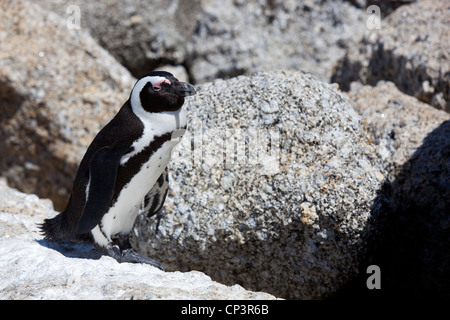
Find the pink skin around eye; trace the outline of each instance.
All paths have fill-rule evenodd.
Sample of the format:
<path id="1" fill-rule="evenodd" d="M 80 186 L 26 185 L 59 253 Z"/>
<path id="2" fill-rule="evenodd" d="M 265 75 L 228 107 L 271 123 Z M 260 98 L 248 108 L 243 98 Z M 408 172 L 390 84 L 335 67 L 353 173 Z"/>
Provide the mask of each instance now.
<path id="1" fill-rule="evenodd" d="M 165 79 L 160 81 L 159 81 L 153 85 L 153 89 L 154 91 L 158 91 L 161 90 L 161 85 L 162 83 L 166 83 L 171 84 L 171 82 L 169 80 Z"/>

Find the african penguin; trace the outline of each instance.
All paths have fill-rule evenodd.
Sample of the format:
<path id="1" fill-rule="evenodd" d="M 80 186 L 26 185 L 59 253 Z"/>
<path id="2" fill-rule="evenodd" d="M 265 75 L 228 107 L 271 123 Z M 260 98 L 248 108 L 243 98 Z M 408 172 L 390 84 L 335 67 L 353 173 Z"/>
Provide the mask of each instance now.
<path id="1" fill-rule="evenodd" d="M 40 226 L 45 239 L 56 241 L 89 241 L 120 262 L 147 263 L 162 269 L 161 265 L 156 261 L 138 254 L 132 250 L 128 239 L 142 202 L 146 207 L 146 211 L 150 216 L 161 209 L 167 193 L 168 183 L 167 167 L 173 148 L 177 145 L 186 129 L 186 115 L 183 105 L 185 97 L 197 93 L 191 84 L 179 82 L 171 73 L 156 70 L 145 75 L 136 82 L 129 98 L 116 115 L 97 135 L 88 148 L 79 166 L 67 206 L 64 211 L 51 219 L 47 219 Z"/>

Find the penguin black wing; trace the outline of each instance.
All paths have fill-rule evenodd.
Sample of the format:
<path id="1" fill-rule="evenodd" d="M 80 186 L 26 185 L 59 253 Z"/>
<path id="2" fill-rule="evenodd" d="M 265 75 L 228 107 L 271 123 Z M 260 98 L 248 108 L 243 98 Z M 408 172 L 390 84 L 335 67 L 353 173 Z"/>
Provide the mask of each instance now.
<path id="1" fill-rule="evenodd" d="M 165 201 L 168 191 L 169 182 L 168 181 L 168 169 L 167 166 L 152 188 L 146 195 L 144 198 L 143 206 L 142 208 L 147 217 L 151 217 L 160 211 Z"/>
<path id="2" fill-rule="evenodd" d="M 124 153 L 119 149 L 115 149 L 108 147 L 104 147 L 95 152 L 89 164 L 89 180 L 86 195 L 87 198 L 76 230 L 77 234 L 81 234 L 89 232 L 98 224 L 99 224 L 104 214 L 108 211 L 114 194 L 118 168 L 120 163 L 120 160 Z"/>

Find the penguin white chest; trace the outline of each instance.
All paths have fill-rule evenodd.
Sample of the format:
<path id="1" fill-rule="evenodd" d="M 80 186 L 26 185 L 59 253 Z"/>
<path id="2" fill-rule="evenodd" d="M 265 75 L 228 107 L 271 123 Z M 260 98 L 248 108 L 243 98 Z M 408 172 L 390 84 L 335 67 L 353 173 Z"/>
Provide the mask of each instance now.
<path id="1" fill-rule="evenodd" d="M 179 142 L 185 130 L 186 122 L 185 112 L 182 110 L 175 113 L 155 114 L 153 119 L 144 123 L 144 130 L 142 136 L 132 144 L 133 150 L 129 153 L 124 155 L 120 161 L 120 166 L 125 166 L 130 159 L 137 155 L 149 146 L 154 139 L 168 133 L 172 133 L 169 139 L 162 143 L 158 149 L 151 153 L 149 158 L 145 162 L 141 164 L 139 169 L 136 173 L 122 189 L 119 193 L 116 200 L 102 219 L 100 224 L 91 231 L 96 243 L 101 246 L 106 246 L 115 235 L 129 233 L 132 229 L 141 204 L 145 196 L 152 188 L 168 164 L 170 160 L 173 149 Z"/>
<path id="2" fill-rule="evenodd" d="M 101 221 L 100 226 L 96 226 L 92 231 L 93 236 L 98 244 L 105 246 L 110 242 L 112 237 L 118 234 L 126 234 L 130 232 L 133 226 L 143 199 L 156 182 L 170 161 L 171 153 L 177 142 L 171 141 L 167 141 L 143 164 L 137 173 L 123 188 L 119 194 L 115 203 L 103 217 Z"/>

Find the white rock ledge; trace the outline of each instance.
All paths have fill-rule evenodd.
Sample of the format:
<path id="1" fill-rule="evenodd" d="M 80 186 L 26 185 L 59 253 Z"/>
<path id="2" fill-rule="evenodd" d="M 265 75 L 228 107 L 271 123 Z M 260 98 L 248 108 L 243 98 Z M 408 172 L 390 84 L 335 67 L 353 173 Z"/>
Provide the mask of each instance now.
<path id="1" fill-rule="evenodd" d="M 5 180 L 0 178 L 0 299 L 276 299 L 271 294 L 248 291 L 238 285 L 226 286 L 213 281 L 203 273 L 195 271 L 187 272 L 163 272 L 151 266 L 124 263 L 120 264 L 110 257 L 100 255 L 92 246 L 87 244 L 67 245 L 53 243 L 43 240 L 36 225 L 45 218 L 55 215 L 50 201 L 40 199 L 33 195 L 27 195 L 7 186 Z"/>

